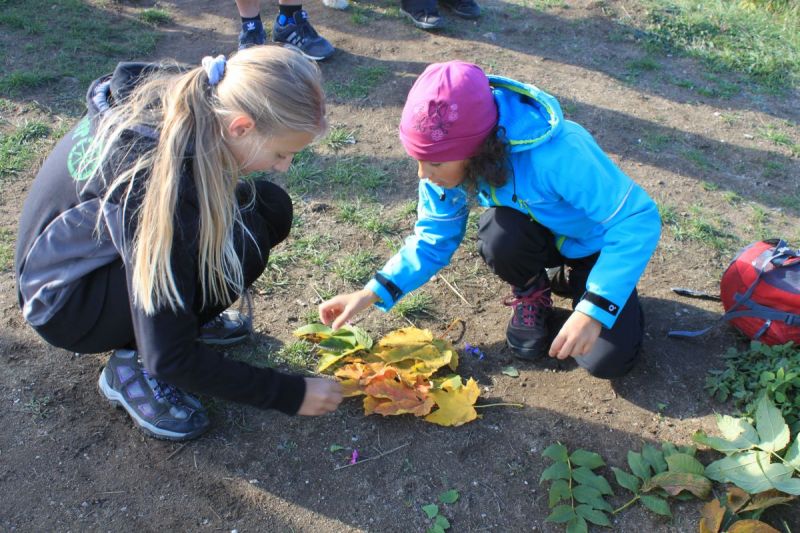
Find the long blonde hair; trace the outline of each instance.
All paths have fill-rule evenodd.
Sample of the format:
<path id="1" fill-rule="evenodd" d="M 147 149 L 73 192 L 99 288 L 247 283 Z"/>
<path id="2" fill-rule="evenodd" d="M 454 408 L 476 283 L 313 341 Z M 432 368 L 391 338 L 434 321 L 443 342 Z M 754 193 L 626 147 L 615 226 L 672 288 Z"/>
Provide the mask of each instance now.
<path id="1" fill-rule="evenodd" d="M 125 191 L 124 202 L 128 201 L 135 180 L 147 175 L 131 249 L 133 263 L 132 290 L 134 303 L 150 315 L 165 305 L 174 311 L 185 306 L 173 273 L 172 254 L 179 184 L 190 164 L 199 212 L 198 263 L 203 305 L 215 303 L 231 304 L 231 293 L 240 294 L 244 289 L 242 265 L 234 247 L 234 230 L 238 228 L 244 237 L 247 233 L 241 218 L 234 191 L 239 177 L 239 165 L 225 142 L 226 119 L 242 113 L 253 119 L 257 133 L 269 139 L 290 132 L 307 132 L 319 136 L 326 129 L 324 96 L 318 67 L 297 52 L 278 46 L 259 46 L 240 51 L 228 60 L 222 80 L 213 88 L 203 67 L 180 73 L 157 70 L 122 103 L 111 108 L 103 117 L 94 140 L 103 161 L 112 157 L 129 161 L 116 168 L 103 201 L 107 202 L 121 187 Z M 139 153 L 127 145 L 124 137 L 144 125 L 154 128 L 159 134 L 155 147 Z"/>

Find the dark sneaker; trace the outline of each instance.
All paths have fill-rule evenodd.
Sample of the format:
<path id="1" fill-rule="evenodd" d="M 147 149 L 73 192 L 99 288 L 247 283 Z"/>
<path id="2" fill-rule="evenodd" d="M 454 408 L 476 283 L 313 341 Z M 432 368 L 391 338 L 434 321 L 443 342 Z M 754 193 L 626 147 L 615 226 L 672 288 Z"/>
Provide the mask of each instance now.
<path id="1" fill-rule="evenodd" d="M 307 58 L 318 61 L 326 59 L 334 53 L 335 49 L 329 41 L 319 35 L 308 20 L 308 14 L 303 10 L 295 13 L 291 19 L 282 14 L 278 16 L 272 30 L 272 41 L 289 45 L 297 49 Z"/>
<path id="2" fill-rule="evenodd" d="M 400 12 L 408 17 L 416 27 L 427 30 L 438 29 L 444 27 L 444 21 L 437 9 L 435 0 L 402 0 L 401 5 Z"/>
<path id="3" fill-rule="evenodd" d="M 228 345 L 243 341 L 251 334 L 251 321 L 239 311 L 228 309 L 209 322 L 202 326 L 197 340 L 205 344 L 212 345 Z"/>
<path id="4" fill-rule="evenodd" d="M 480 17 L 481 13 L 481 7 L 473 0 L 439 0 L 441 4 L 447 7 L 457 15 L 463 18 L 470 19 L 475 19 Z"/>
<path id="5" fill-rule="evenodd" d="M 523 291 L 514 287 L 512 296 L 505 299 L 504 304 L 511 307 L 513 311 L 506 333 L 508 347 L 512 349 L 517 357 L 530 360 L 538 359 L 546 354 L 549 341 L 549 332 L 547 326 L 547 321 L 552 309 L 551 290 L 546 277 L 542 276 L 532 287 Z"/>
<path id="6" fill-rule="evenodd" d="M 115 350 L 100 375 L 98 385 L 101 393 L 115 406 L 124 408 L 139 428 L 148 435 L 156 438 L 177 441 L 193 439 L 205 432 L 210 426 L 209 418 L 198 399 L 166 383 L 157 381 L 148 375 L 139 362 L 137 352 L 132 350 Z"/>
<path id="7" fill-rule="evenodd" d="M 262 24 L 258 22 L 245 22 L 242 26 L 239 36 L 239 44 L 238 49 L 241 50 L 248 48 L 252 46 L 262 45 L 266 43 L 267 36 Z"/>

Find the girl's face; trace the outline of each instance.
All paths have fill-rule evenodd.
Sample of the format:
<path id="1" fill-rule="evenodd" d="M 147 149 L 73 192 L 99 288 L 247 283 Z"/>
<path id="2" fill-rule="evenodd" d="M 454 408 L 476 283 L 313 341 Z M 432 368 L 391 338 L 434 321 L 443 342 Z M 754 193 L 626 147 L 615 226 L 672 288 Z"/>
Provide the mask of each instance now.
<path id="1" fill-rule="evenodd" d="M 427 179 L 436 185 L 445 189 L 450 189 L 456 187 L 463 182 L 468 159 L 443 162 L 431 162 L 418 160 L 418 177 L 421 179 Z"/>
<path id="2" fill-rule="evenodd" d="M 286 172 L 291 164 L 294 155 L 313 141 L 315 136 L 308 132 L 286 132 L 273 137 L 263 137 L 253 131 L 248 135 L 234 140 L 234 142 L 229 142 L 229 146 L 240 167 L 240 171 L 244 174 L 267 171 Z"/>

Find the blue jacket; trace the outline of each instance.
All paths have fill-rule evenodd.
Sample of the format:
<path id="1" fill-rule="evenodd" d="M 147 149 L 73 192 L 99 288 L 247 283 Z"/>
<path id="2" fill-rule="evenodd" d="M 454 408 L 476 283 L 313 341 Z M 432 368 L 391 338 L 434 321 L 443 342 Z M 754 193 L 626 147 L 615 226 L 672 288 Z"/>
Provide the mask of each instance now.
<path id="1" fill-rule="evenodd" d="M 616 166 L 583 127 L 565 119 L 555 98 L 533 86 L 502 77 L 489 76 L 499 114 L 499 124 L 504 127 L 510 147 L 510 163 L 514 173 L 502 187 L 493 187 L 479 179 L 477 186 L 477 202 L 484 207 L 505 206 L 523 212 L 555 234 L 556 246 L 566 258 L 580 258 L 601 252 L 588 278 L 585 296 L 575 308 L 610 328 L 635 287 L 657 245 L 661 226 L 656 205 L 646 192 Z M 446 191 L 424 178 L 419 185 L 418 219 L 413 234 L 367 285 L 381 300 L 375 305 L 387 311 L 405 294 L 421 286 L 448 263 L 464 237 L 469 209 L 469 192 L 460 186 Z"/>

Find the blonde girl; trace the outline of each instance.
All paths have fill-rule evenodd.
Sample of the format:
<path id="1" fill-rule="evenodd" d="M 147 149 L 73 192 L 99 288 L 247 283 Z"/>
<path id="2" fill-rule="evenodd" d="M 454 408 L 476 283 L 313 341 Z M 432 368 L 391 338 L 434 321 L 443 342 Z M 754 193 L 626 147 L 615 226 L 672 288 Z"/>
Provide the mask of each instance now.
<path id="1" fill-rule="evenodd" d="M 94 81 L 87 94 L 88 114 L 62 139 L 44 163 L 32 185 L 21 216 L 15 261 L 19 300 L 25 318 L 48 343 L 77 353 L 113 352 L 99 379 L 100 392 L 112 403 L 123 407 L 145 434 L 179 441 L 196 437 L 209 428 L 209 418 L 193 392 L 293 414 L 318 415 L 333 411 L 342 399 L 338 385 L 330 380 L 293 376 L 227 359 L 207 346 L 241 341 L 249 332 L 249 322 L 236 312 L 224 311 L 264 271 L 270 249 L 287 237 L 293 216 L 289 195 L 270 181 L 242 182 L 239 177 L 256 171 L 287 171 L 294 155 L 326 130 L 325 105 L 318 67 L 295 51 L 275 45 L 246 49 L 231 57 L 206 57 L 198 68 L 122 62 L 113 74 Z"/>

